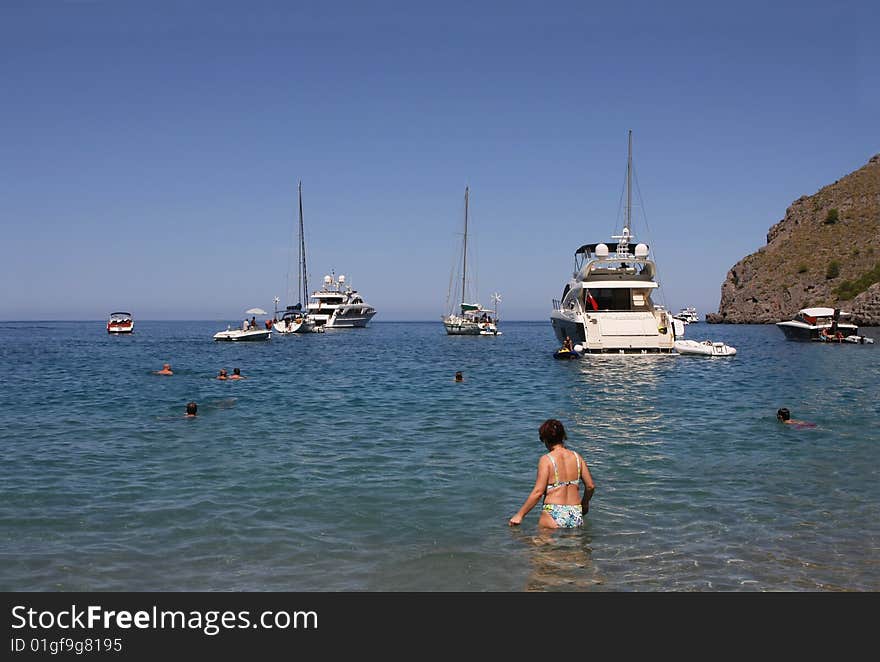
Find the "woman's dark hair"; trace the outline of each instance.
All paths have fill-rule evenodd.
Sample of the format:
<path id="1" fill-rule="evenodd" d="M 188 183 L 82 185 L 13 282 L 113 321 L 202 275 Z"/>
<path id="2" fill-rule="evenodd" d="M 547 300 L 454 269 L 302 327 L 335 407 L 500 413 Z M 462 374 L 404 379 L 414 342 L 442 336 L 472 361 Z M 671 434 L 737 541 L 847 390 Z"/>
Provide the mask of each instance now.
<path id="1" fill-rule="evenodd" d="M 190 402 L 186 404 L 186 413 L 188 414 L 195 415 L 197 412 L 197 405 L 198 404 L 193 401 Z"/>
<path id="2" fill-rule="evenodd" d="M 563 424 L 559 420 L 553 419 L 548 419 L 543 423 L 539 429 L 539 436 L 542 442 L 546 445 L 548 449 L 555 445 L 563 442 L 567 437 Z"/>
<path id="3" fill-rule="evenodd" d="M 777 412 L 777 418 L 784 421 L 790 420 L 790 413 L 789 409 L 785 408 L 780 408 Z"/>

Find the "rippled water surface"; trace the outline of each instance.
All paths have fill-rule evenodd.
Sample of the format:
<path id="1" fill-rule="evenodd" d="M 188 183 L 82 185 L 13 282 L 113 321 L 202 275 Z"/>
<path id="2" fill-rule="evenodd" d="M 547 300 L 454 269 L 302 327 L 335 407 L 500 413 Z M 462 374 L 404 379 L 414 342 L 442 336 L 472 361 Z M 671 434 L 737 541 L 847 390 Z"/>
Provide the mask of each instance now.
<path id="1" fill-rule="evenodd" d="M 260 343 L 214 343 L 211 337 L 225 322 L 138 322 L 133 336 L 110 337 L 100 322 L 0 323 L 0 357 L 7 370 L 0 393 L 0 432 L 5 457 L 0 467 L 0 590 L 558 591 L 879 591 L 880 461 L 880 333 L 874 346 L 792 343 L 772 326 L 690 325 L 688 338 L 722 340 L 739 348 L 735 358 L 600 356 L 572 362 L 555 361 L 550 323 L 502 323 L 502 337 L 448 337 L 438 323 L 371 323 L 370 328 L 282 338 Z M 584 530 L 540 534 L 535 509 L 519 529 L 506 526 L 530 490 L 541 450 L 536 428 L 548 417 L 560 418 L 569 430 L 569 446 L 583 452 L 598 486 Z M 775 410 L 783 405 L 818 427 L 798 430 L 775 422 Z M 240 367 L 248 380 L 224 383 L 213 378 L 221 367 Z M 200 403 L 196 419 L 183 417 L 185 402 Z M 171 378 L 152 375 L 165 361 L 173 365 Z M 464 384 L 452 381 L 456 370 L 464 371 Z"/>

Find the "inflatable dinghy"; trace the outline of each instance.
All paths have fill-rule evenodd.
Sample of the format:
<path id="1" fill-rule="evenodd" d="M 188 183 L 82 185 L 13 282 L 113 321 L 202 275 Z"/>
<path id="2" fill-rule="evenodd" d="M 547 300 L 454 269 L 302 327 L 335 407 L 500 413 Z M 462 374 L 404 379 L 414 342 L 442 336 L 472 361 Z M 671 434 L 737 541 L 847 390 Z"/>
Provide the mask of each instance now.
<path id="1" fill-rule="evenodd" d="M 686 355 L 725 356 L 732 356 L 736 354 L 736 349 L 721 342 L 706 340 L 702 341 L 688 340 L 675 340 L 674 347 L 679 354 Z"/>

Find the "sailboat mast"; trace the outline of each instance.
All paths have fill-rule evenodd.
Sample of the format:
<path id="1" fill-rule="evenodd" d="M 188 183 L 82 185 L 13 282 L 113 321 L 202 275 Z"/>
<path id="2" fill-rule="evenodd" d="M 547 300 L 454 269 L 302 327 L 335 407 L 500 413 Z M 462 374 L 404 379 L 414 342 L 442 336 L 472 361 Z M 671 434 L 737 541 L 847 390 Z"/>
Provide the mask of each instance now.
<path id="1" fill-rule="evenodd" d="M 627 192 L 626 215 L 626 234 L 628 235 L 631 228 L 632 191 L 632 131 L 629 129 L 628 136 L 628 150 L 627 173 Z"/>
<path id="2" fill-rule="evenodd" d="M 299 197 L 299 229 L 300 247 L 299 251 L 300 257 L 299 289 L 300 305 L 307 304 L 308 300 L 308 290 L 305 245 L 304 240 L 303 219 L 303 215 L 301 185 L 301 180 L 298 187 Z"/>
<path id="3" fill-rule="evenodd" d="M 461 303 L 464 304 L 466 295 L 466 273 L 467 251 L 468 214 L 469 187 L 466 187 L 465 196 L 464 234 L 462 272 L 462 290 Z"/>

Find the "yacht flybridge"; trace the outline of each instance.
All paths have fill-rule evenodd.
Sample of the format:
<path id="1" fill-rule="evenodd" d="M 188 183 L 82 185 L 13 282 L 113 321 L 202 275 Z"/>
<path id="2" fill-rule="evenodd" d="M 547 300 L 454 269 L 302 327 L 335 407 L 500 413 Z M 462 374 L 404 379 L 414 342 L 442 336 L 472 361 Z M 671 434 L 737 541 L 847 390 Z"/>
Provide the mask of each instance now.
<path id="1" fill-rule="evenodd" d="M 683 335 L 685 326 L 661 306 L 653 304 L 652 295 L 659 285 L 656 279 L 656 265 L 649 255 L 649 245 L 637 243 L 631 229 L 632 140 L 630 130 L 628 144 L 626 213 L 624 226 L 620 234 L 612 236 L 616 243 L 597 243 L 581 245 L 575 252 L 575 271 L 565 286 L 560 300 L 554 300 L 550 320 L 557 339 L 562 343 L 567 335 L 585 353 L 674 353 L 676 334 Z"/>

